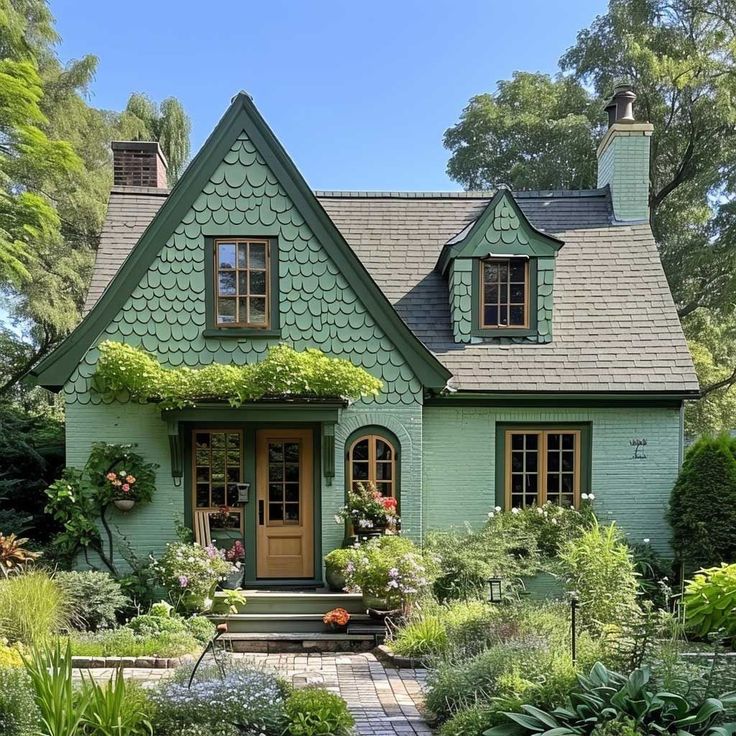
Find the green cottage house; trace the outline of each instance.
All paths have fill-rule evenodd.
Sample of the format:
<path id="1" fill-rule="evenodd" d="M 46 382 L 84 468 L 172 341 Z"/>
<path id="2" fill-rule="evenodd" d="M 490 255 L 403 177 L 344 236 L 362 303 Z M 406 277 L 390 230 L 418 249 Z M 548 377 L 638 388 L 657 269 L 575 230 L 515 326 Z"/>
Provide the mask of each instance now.
<path id="1" fill-rule="evenodd" d="M 334 520 L 350 483 L 368 479 L 399 502 L 404 532 L 419 541 L 429 529 L 483 522 L 492 508 L 547 503 L 578 504 L 583 493 L 594 493 L 598 514 L 617 521 L 632 538 L 667 550 L 666 504 L 682 458 L 682 402 L 698 396 L 698 384 L 648 222 L 650 124 L 634 121 L 631 91 L 619 90 L 608 108 L 610 126 L 598 150 L 598 188 L 586 191 L 404 192 L 312 191 L 247 95 L 240 93 L 172 191 L 165 189 L 165 161 L 156 143 L 113 143 L 115 180 L 83 320 L 67 340 L 33 370 L 36 383 L 65 395 L 69 465 L 83 466 L 93 442 L 136 443 L 141 454 L 159 465 L 154 502 L 112 519 L 140 554 L 157 553 L 174 538 L 176 516 L 194 526 L 203 513 L 231 506 L 211 531 L 220 546 L 240 537 L 246 549 L 246 585 L 322 582 L 322 556 L 342 543 L 345 529 Z M 100 343 L 106 339 L 144 348 L 166 367 L 247 364 L 263 359 L 269 347 L 283 342 L 299 351 L 313 347 L 361 367 L 383 382 L 381 393 L 368 401 L 263 399 L 234 408 L 222 401 L 178 410 L 101 396 L 92 384 Z M 238 484 L 248 483 L 249 501 L 237 504 Z"/>

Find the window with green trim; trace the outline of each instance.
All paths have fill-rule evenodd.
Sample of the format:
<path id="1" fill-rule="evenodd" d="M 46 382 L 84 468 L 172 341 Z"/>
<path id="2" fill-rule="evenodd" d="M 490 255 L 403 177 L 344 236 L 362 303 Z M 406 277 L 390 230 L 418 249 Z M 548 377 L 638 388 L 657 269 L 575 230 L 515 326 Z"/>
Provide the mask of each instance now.
<path id="1" fill-rule="evenodd" d="M 581 486 L 581 430 L 576 428 L 524 428 L 505 429 L 504 438 L 504 494 L 507 508 L 524 508 L 549 502 L 567 506 L 579 506 Z"/>
<path id="2" fill-rule="evenodd" d="M 215 324 L 219 327 L 261 328 L 267 330 L 270 326 L 270 275 L 271 263 L 270 244 L 268 240 L 256 239 L 228 240 L 215 240 L 214 256 L 215 260 Z"/>
<path id="3" fill-rule="evenodd" d="M 479 327 L 484 329 L 529 328 L 529 260 L 525 258 L 489 258 L 480 261 L 480 294 Z"/>

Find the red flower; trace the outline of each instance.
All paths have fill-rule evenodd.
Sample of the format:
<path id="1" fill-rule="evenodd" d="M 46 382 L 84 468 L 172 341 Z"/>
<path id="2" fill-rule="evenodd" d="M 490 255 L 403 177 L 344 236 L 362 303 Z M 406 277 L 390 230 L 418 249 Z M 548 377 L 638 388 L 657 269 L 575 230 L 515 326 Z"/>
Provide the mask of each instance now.
<path id="1" fill-rule="evenodd" d="M 392 497 L 383 497 L 380 502 L 387 511 L 395 511 L 397 508 L 397 500 Z"/>

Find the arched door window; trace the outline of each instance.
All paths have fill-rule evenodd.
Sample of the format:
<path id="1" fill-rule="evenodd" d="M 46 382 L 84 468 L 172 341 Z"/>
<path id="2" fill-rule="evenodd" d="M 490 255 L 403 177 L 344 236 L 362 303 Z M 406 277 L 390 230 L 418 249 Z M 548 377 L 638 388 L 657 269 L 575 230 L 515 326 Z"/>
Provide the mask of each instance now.
<path id="1" fill-rule="evenodd" d="M 347 471 L 350 487 L 354 488 L 359 483 L 365 483 L 372 482 L 383 495 L 398 498 L 398 484 L 396 460 L 396 448 L 393 442 L 384 436 L 376 434 L 359 435 L 349 446 Z"/>

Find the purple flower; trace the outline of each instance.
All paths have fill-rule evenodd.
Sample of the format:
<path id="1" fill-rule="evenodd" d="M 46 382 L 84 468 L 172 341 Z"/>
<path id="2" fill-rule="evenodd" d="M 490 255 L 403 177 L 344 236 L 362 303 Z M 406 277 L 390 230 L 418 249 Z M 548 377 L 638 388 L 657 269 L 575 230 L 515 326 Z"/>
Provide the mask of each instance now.
<path id="1" fill-rule="evenodd" d="M 188 584 L 188 579 L 186 575 L 181 575 L 178 577 L 178 581 L 181 588 L 186 588 Z"/>

